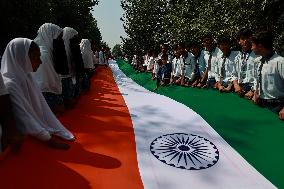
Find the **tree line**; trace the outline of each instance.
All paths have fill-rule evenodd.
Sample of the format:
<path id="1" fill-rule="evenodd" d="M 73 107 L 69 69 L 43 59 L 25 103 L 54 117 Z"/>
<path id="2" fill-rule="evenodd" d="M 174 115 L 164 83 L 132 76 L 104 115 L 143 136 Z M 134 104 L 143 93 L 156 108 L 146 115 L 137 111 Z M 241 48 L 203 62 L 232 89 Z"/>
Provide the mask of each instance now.
<path id="1" fill-rule="evenodd" d="M 72 27 L 78 31 L 80 36 L 90 39 L 94 40 L 96 44 L 100 44 L 102 37 L 99 28 L 98 28 L 96 19 L 92 16 L 91 12 L 96 5 L 100 2 L 96 0 L 29 0 L 0 0 L 0 21 L 1 25 L 0 36 L 0 53 L 2 54 L 8 42 L 12 39 L 18 37 L 26 37 L 32 39 L 34 39 L 37 35 L 38 28 L 45 23 L 53 23 L 63 28 L 67 26 Z"/>
<path id="2" fill-rule="evenodd" d="M 161 43 L 165 43 L 174 44 L 178 42 L 184 42 L 187 44 L 200 39 L 205 34 L 210 32 L 216 37 L 222 34 L 231 35 L 233 37 L 238 30 L 245 27 L 251 29 L 256 32 L 263 30 L 269 31 L 273 33 L 275 37 L 275 48 L 279 54 L 284 55 L 284 1 L 280 0 L 192 0 L 121 0 L 121 6 L 124 10 L 124 14 L 121 19 L 128 37 L 122 38 L 123 42 L 122 48 L 125 53 L 130 55 L 133 53 L 133 49 L 146 50 L 150 48 L 158 48 Z"/>

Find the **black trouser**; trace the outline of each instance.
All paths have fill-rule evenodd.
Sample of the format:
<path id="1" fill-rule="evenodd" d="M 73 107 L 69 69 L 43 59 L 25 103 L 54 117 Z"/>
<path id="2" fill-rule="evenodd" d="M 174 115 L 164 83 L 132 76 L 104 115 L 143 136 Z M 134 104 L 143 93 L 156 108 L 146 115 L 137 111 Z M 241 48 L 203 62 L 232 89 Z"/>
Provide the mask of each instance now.
<path id="1" fill-rule="evenodd" d="M 278 114 L 284 106 L 284 99 L 259 99 L 259 106 L 268 108 L 270 110 Z"/>

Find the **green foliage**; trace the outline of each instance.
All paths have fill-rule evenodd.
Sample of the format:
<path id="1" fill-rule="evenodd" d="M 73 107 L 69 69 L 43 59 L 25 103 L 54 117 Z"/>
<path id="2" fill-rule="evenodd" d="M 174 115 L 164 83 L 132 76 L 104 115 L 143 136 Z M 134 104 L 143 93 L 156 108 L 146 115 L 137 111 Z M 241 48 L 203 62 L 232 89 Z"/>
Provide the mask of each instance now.
<path id="1" fill-rule="evenodd" d="M 170 0 L 166 1 L 152 0 L 121 0 L 121 5 L 125 12 L 123 18 L 125 30 L 130 38 L 124 39 L 123 47 L 126 51 L 131 43 L 133 49 L 137 49 L 146 50 L 150 47 L 156 47 L 162 42 L 166 42 L 173 44 L 182 41 L 187 44 L 193 41 L 200 40 L 201 36 L 210 31 L 216 37 L 223 33 L 227 33 L 234 37 L 236 32 L 241 28 L 245 27 L 250 28 L 256 32 L 262 30 L 268 30 L 273 32 L 275 36 L 275 47 L 279 53 L 284 53 L 283 41 L 284 37 L 284 1 L 278 0 L 212 0 Z"/>
<path id="2" fill-rule="evenodd" d="M 122 57 L 123 53 L 122 55 L 121 45 L 119 44 L 117 44 L 113 47 L 112 54 L 114 57 Z"/>
<path id="3" fill-rule="evenodd" d="M 101 40 L 101 34 L 98 27 L 95 18 L 92 17 L 91 11 L 93 7 L 98 4 L 99 0 L 29 0 L 0 0 L 0 22 L 2 26 L 0 32 L 0 53 L 3 51 L 7 43 L 12 39 L 16 37 L 27 37 L 32 39 L 36 37 L 37 31 L 40 26 L 45 23 L 50 22 L 58 25 L 62 27 L 66 27 L 67 26 L 72 27 L 77 30 L 82 37 L 92 39 L 99 43 Z"/>

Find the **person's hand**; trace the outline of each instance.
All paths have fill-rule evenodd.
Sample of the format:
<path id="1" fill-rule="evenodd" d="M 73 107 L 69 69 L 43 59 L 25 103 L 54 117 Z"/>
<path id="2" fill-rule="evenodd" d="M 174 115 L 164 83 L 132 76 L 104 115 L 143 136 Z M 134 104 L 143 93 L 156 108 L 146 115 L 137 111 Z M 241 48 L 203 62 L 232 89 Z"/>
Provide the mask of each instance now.
<path id="1" fill-rule="evenodd" d="M 234 86 L 235 93 L 240 94 L 242 91 L 241 87 L 237 84 L 235 85 Z"/>
<path id="2" fill-rule="evenodd" d="M 259 102 L 259 96 L 255 91 L 254 94 L 252 98 L 253 103 L 258 104 Z"/>
<path id="3" fill-rule="evenodd" d="M 231 91 L 232 87 L 233 86 L 229 85 L 225 88 L 224 89 L 223 91 L 229 93 Z"/>
<path id="4" fill-rule="evenodd" d="M 219 87 L 218 85 L 218 89 L 220 92 L 224 92 L 225 88 L 224 87 L 220 85 Z"/>
<path id="5" fill-rule="evenodd" d="M 202 88 L 203 84 L 202 86 L 202 82 L 201 82 L 197 84 L 197 88 Z"/>
<path id="6" fill-rule="evenodd" d="M 50 140 L 47 141 L 48 145 L 53 148 L 63 150 L 68 150 L 70 147 L 71 146 L 67 144 L 62 142 L 54 136 L 53 135 L 50 139 Z"/>
<path id="7" fill-rule="evenodd" d="M 191 86 L 194 88 L 195 87 L 198 85 L 198 81 L 196 80 Z"/>
<path id="8" fill-rule="evenodd" d="M 282 120 L 284 120 L 284 106 L 279 113 L 279 118 Z"/>
<path id="9" fill-rule="evenodd" d="M 244 95 L 245 97 L 246 98 L 250 100 L 253 98 L 254 94 L 254 92 L 250 90 L 251 91 L 249 91 Z"/>

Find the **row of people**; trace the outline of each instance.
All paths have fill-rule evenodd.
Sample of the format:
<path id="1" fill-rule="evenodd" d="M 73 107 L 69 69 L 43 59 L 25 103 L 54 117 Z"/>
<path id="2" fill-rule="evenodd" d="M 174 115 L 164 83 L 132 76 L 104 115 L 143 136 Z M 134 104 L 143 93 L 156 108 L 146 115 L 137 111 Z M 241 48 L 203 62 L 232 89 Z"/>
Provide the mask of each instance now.
<path id="1" fill-rule="evenodd" d="M 236 35 L 237 41 L 241 47 L 241 51 L 232 49 L 230 36 L 224 35 L 219 36 L 216 42 L 211 34 L 207 34 L 202 37 L 202 43 L 204 48 L 202 49 L 200 44 L 196 42 L 192 43 L 188 51 L 184 43 L 180 43 L 173 49 L 173 53 L 169 53 L 166 44 L 162 45 L 160 54 L 149 52 L 143 56 L 135 55 L 131 63 L 136 70 L 141 71 L 147 71 L 152 72 L 153 79 L 157 79 L 157 87 L 167 84 L 173 84 L 185 86 L 189 86 L 199 88 L 213 88 L 223 92 L 234 92 L 241 96 L 251 100 L 256 104 L 270 109 L 278 114 L 280 119 L 284 119 L 284 58 L 275 52 L 273 48 L 273 37 L 271 33 L 264 31 L 254 35 L 251 30 L 243 28 Z"/>
<path id="2" fill-rule="evenodd" d="M 103 47 L 97 54 L 93 52 L 90 40 L 86 39 L 80 40 L 78 32 L 74 29 L 69 27 L 61 28 L 54 24 L 46 23 L 39 28 L 37 37 L 33 40 L 25 38 L 17 38 L 11 41 L 7 46 L 1 60 L 0 91 L 0 150 L 6 147 L 8 142 L 13 150 L 17 150 L 22 142 L 24 135 L 30 135 L 42 141 L 44 141 L 52 147 L 60 149 L 68 149 L 69 145 L 58 139 L 58 137 L 64 140 L 75 141 L 75 136 L 61 124 L 54 114 L 65 110 L 64 109 L 74 106 L 83 89 L 87 92 L 90 88 L 90 80 L 96 64 L 107 64 Z"/>

